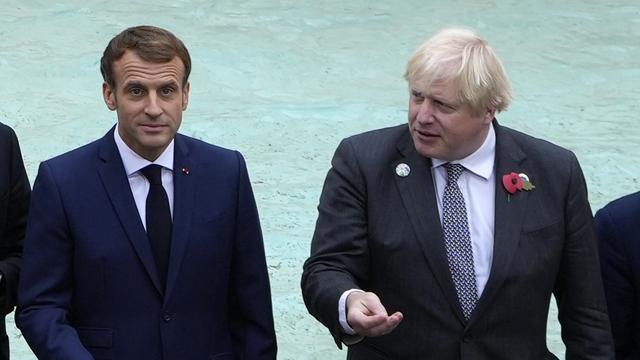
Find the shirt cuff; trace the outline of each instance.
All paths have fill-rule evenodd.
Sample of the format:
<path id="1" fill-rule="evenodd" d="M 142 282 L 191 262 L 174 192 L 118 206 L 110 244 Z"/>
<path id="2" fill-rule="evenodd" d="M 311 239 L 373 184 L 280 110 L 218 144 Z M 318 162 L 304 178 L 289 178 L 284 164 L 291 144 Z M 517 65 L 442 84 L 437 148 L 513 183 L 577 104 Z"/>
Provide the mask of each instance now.
<path id="1" fill-rule="evenodd" d="M 343 332 L 348 335 L 357 335 L 355 331 L 351 328 L 347 321 L 346 306 L 346 302 L 347 298 L 351 293 L 356 292 L 365 292 L 359 289 L 351 289 L 344 292 L 341 296 L 339 300 L 338 307 L 339 322 L 341 326 Z"/>

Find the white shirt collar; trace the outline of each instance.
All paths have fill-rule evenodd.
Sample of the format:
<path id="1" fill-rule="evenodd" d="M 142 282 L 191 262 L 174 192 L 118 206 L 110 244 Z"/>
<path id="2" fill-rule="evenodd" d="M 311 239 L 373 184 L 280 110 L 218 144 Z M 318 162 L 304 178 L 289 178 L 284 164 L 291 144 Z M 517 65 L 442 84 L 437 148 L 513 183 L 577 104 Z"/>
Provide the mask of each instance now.
<path id="1" fill-rule="evenodd" d="M 120 136 L 118 130 L 118 126 L 116 126 L 114 132 L 114 139 L 122 160 L 127 176 L 130 176 L 145 167 L 151 164 L 156 164 L 173 171 L 174 153 L 174 141 L 173 139 L 167 147 L 155 161 L 151 162 L 143 158 L 129 147 Z"/>
<path id="2" fill-rule="evenodd" d="M 493 171 L 494 164 L 496 139 L 493 124 L 490 124 L 490 128 L 483 144 L 474 152 L 468 156 L 460 160 L 452 161 L 452 163 L 457 163 L 463 165 L 466 169 L 479 176 L 485 179 L 489 179 Z M 432 158 L 432 169 L 450 162 L 444 160 Z"/>

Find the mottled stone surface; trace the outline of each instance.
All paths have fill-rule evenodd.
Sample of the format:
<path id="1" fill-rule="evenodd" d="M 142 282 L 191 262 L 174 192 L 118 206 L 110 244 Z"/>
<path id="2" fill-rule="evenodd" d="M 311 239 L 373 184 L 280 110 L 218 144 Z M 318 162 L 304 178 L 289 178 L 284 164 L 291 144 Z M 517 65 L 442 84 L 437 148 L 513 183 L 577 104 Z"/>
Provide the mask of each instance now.
<path id="1" fill-rule="evenodd" d="M 13 125 L 20 139 L 31 181 L 35 179 L 38 162 L 100 137 L 115 123 L 115 116 L 103 104 L 98 60 L 108 40 L 128 25 L 153 24 L 171 29 L 186 42 L 193 57 L 191 102 L 182 127 L 183 133 L 241 151 L 246 157 L 261 215 L 272 283 L 280 359 L 343 359 L 346 353 L 337 350 L 326 330 L 307 314 L 298 288 L 301 266 L 309 250 L 319 193 L 335 147 L 343 137 L 370 129 L 406 122 L 407 88 L 402 76 L 407 58 L 422 40 L 444 26 L 461 25 L 474 28 L 487 38 L 503 59 L 515 89 L 515 100 L 510 110 L 498 117 L 501 123 L 552 141 L 576 152 L 586 173 L 593 210 L 614 198 L 640 189 L 640 164 L 637 147 L 640 142 L 639 107 L 640 87 L 640 6 L 637 1 L 483 1 L 463 0 L 447 2 L 418 1 L 320 0 L 245 1 L 181 0 L 132 1 L 116 0 L 3 0 L 0 9 L 0 121 Z M 13 324 L 12 315 L 8 319 L 14 360 L 35 359 Z M 549 347 L 558 355 L 564 353 L 554 308 L 549 321 Z"/>

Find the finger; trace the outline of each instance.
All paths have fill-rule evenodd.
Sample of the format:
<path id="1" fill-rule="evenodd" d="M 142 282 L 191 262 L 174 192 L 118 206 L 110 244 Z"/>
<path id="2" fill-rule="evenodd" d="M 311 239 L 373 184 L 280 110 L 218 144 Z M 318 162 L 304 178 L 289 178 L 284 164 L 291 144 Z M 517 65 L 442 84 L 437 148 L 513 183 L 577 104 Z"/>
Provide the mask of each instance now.
<path id="1" fill-rule="evenodd" d="M 386 317 L 388 314 L 385 307 L 382 304 L 379 299 L 375 294 L 371 294 L 371 296 L 364 297 L 361 301 L 361 305 L 367 309 L 370 314 L 375 315 L 382 315 Z"/>
<path id="2" fill-rule="evenodd" d="M 396 325 L 400 323 L 403 319 L 403 314 L 400 312 L 396 312 L 389 316 L 390 320 L 390 321 L 395 322 Z"/>
<path id="3" fill-rule="evenodd" d="M 387 312 L 377 295 L 371 292 L 364 293 L 357 293 L 351 294 L 348 298 L 348 308 L 352 306 L 358 307 L 362 309 L 362 312 L 367 313 L 370 315 L 381 315 L 388 316 Z M 352 299 L 352 295 L 354 295 Z"/>
<path id="4" fill-rule="evenodd" d="M 361 315 L 355 317 L 353 323 L 350 321 L 351 326 L 358 334 L 366 336 L 378 336 L 387 334 L 394 330 L 399 325 L 403 318 L 402 313 L 397 312 L 389 316 L 375 315 L 371 316 Z"/>
<path id="5" fill-rule="evenodd" d="M 385 335 L 389 333 L 395 329 L 401 321 L 398 317 L 394 316 L 390 316 L 385 319 L 385 322 L 379 325 L 371 327 L 362 331 L 364 331 L 363 335 L 370 336 L 370 337 L 377 336 Z"/>
<path id="6" fill-rule="evenodd" d="M 381 315 L 370 315 L 362 313 L 355 313 L 348 317 L 348 321 L 351 327 L 358 332 L 359 331 L 363 331 L 383 325 L 387 322 L 387 316 Z"/>

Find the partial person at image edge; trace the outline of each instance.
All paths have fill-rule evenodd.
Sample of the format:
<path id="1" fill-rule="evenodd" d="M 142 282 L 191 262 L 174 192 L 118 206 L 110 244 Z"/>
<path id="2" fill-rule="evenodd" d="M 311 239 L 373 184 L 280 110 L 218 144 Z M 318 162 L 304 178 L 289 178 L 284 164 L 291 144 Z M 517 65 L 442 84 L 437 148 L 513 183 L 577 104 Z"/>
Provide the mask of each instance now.
<path id="1" fill-rule="evenodd" d="M 126 29 L 112 39 L 105 50 L 101 62 L 104 101 L 108 108 L 117 113 L 118 123 L 101 139 L 41 163 L 34 185 L 25 243 L 16 322 L 34 353 L 40 360 L 149 359 L 177 360 L 194 359 L 241 359 L 272 360 L 276 358 L 276 344 L 268 274 L 258 214 L 244 159 L 239 152 L 225 149 L 177 133 L 189 99 L 191 59 L 185 45 L 169 31 L 151 26 L 139 26 Z"/>
<path id="2" fill-rule="evenodd" d="M 27 219 L 31 189 L 24 165 L 18 140 L 14 131 L 7 125 L 0 123 L 0 310 L 3 316 L 0 325 L 0 360 L 6 360 L 10 359 L 9 340 L 7 336 L 5 321 L 5 316 L 12 311 L 16 303 L 16 295 L 21 264 L 22 251 Z"/>
<path id="3" fill-rule="evenodd" d="M 425 42 L 409 60 L 405 77 L 409 84 L 408 124 L 367 132 L 344 139 L 337 148 L 321 194 L 309 260 L 305 261 L 301 286 L 307 310 L 329 329 L 339 347 L 347 343 L 349 360 L 414 359 L 461 359 L 522 360 L 557 359 L 546 346 L 548 312 L 552 294 L 556 297 L 567 359 L 613 359 L 613 347 L 597 257 L 597 244 L 584 176 L 573 152 L 498 124 L 494 113 L 505 110 L 511 101 L 510 84 L 501 62 L 484 39 L 465 29 L 446 29 Z"/>
<path id="4" fill-rule="evenodd" d="M 601 271 L 611 324 L 617 360 L 635 360 L 640 359 L 640 192 L 636 192 L 613 201 L 597 212 L 595 218 L 599 241 Z"/>

